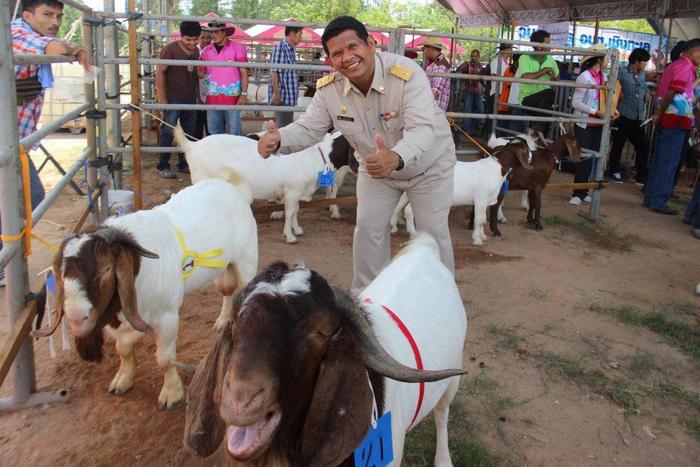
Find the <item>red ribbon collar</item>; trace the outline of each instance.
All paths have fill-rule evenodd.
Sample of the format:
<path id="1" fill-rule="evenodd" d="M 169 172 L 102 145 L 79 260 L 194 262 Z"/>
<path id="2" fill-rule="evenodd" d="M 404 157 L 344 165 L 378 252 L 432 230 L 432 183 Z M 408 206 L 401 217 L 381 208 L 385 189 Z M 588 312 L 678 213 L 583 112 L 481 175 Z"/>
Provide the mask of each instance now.
<path id="1" fill-rule="evenodd" d="M 398 327 L 408 342 L 413 352 L 416 363 L 416 368 L 419 370 L 424 370 L 421 354 L 417 344 L 410 331 L 399 317 L 391 309 L 384 305 L 380 305 L 392 319 Z M 420 411 L 424 399 L 425 389 L 425 382 L 419 382 L 419 395 L 415 412 L 409 427 L 412 427 Z M 369 297 L 364 299 L 365 304 L 370 304 L 373 302 Z"/>

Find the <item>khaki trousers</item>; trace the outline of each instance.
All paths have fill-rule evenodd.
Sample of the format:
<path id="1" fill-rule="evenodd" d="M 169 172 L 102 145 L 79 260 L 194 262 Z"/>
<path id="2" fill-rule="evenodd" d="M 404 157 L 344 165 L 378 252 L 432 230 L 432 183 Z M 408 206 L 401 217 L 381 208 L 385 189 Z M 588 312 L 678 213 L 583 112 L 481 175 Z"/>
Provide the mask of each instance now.
<path id="1" fill-rule="evenodd" d="M 356 191 L 358 200 L 356 224 L 353 242 L 353 276 L 352 291 L 356 296 L 373 280 L 390 261 L 390 217 L 402 193 L 406 192 L 413 209 L 417 231 L 429 232 L 439 244 L 441 261 L 454 274 L 454 257 L 448 223 L 448 217 L 453 198 L 454 155 L 445 155 L 439 159 L 423 173 L 407 180 L 385 179 L 373 179 L 361 165 L 359 172 Z"/>

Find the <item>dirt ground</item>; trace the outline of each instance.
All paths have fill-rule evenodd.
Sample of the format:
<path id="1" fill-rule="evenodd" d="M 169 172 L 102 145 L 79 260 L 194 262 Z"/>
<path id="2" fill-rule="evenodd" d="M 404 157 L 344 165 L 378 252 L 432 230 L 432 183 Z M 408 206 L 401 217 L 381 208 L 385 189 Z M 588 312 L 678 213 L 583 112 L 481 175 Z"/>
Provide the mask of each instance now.
<path id="1" fill-rule="evenodd" d="M 611 186 L 603 192 L 602 220 L 592 224 L 583 219 L 588 206 L 569 206 L 567 192 L 546 191 L 543 201 L 544 231 L 527 228 L 517 192 L 507 198 L 502 238 L 490 237 L 484 248 L 471 247 L 465 208 L 453 209 L 450 220 L 457 266 L 456 278 L 468 315 L 469 326 L 463 364 L 467 372 L 451 410 L 450 445 L 454 465 L 697 465 L 700 454 L 700 299 L 693 294 L 700 277 L 700 242 L 693 238 L 679 216 L 661 216 L 642 209 L 639 188 L 632 183 Z M 106 389 L 119 364 L 112 342 L 106 344 L 106 357 L 100 365 L 82 362 L 74 351 L 66 351 L 51 359 L 46 341 L 35 341 L 37 384 L 40 389 L 68 389 L 69 402 L 0 415 L 0 465 L 226 465 L 226 456 L 221 449 L 207 461 L 195 458 L 182 447 L 184 411 L 158 412 L 156 400 L 163 380 L 155 361 L 153 340 L 145 337 L 137 351 L 139 367 L 134 388 L 124 396 L 109 395 Z M 281 222 L 258 215 L 260 267 L 276 260 L 303 261 L 336 285 L 350 286 L 354 207 L 341 207 L 342 221 L 330 220 L 325 209 L 303 209 L 298 218 L 306 234 L 296 246 L 284 243 Z M 188 295 L 181 310 L 182 321 L 178 344 L 178 360 L 195 363 L 206 353 L 214 337 L 213 326 L 221 301 L 213 286 Z M 36 231 L 57 243 L 65 233 L 47 220 L 69 227 L 85 204 L 69 187 Z M 433 421 L 425 420 L 409 435 L 403 465 L 431 465 L 434 451 Z M 147 205 L 159 202 L 190 182 L 185 177 L 167 182 L 154 176 L 155 168 L 144 170 Z M 78 154 L 83 139 L 62 134 L 47 140 L 47 146 L 65 161 Z M 32 273 L 45 268 L 52 253 L 37 243 L 30 262 Z M 0 338 L 4 338 L 8 328 L 4 291 L 0 288 Z M 684 210 L 690 190 L 682 186 L 676 207 Z M 570 182 L 572 175 L 555 173 L 552 182 Z M 402 232 L 391 240 L 395 248 L 409 238 Z M 56 175 L 41 173 L 50 186 Z M 9 380 L 0 391 L 7 396 Z"/>

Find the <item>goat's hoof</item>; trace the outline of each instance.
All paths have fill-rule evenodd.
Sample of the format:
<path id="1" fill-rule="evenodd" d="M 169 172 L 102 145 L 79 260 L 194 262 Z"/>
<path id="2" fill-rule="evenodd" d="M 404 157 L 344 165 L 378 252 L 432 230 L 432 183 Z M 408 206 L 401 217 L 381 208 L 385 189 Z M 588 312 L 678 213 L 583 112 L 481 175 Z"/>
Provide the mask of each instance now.
<path id="1" fill-rule="evenodd" d="M 117 373 L 111 382 L 108 388 L 108 393 L 115 395 L 122 395 L 129 391 L 133 386 L 133 380 L 129 381 L 123 374 Z"/>
<path id="2" fill-rule="evenodd" d="M 304 231 L 303 228 L 300 227 L 295 229 L 293 228 L 292 230 L 294 234 L 294 235 L 298 236 L 302 236 L 304 235 Z"/>
<path id="3" fill-rule="evenodd" d="M 294 244 L 298 243 L 298 239 L 295 236 L 291 235 L 287 235 L 285 241 L 289 244 Z"/>
<path id="4" fill-rule="evenodd" d="M 284 212 L 282 211 L 275 211 L 271 213 L 270 218 L 270 219 L 275 220 L 280 220 L 284 218 Z"/>
<path id="5" fill-rule="evenodd" d="M 497 237 L 501 237 L 502 235 L 500 231 L 494 231 L 493 234 L 493 236 Z"/>
<path id="6" fill-rule="evenodd" d="M 337 220 L 341 219 L 341 216 L 338 208 L 335 206 L 333 207 L 329 208 L 329 212 L 331 220 L 332 219 Z"/>
<path id="7" fill-rule="evenodd" d="M 178 410 L 182 408 L 183 406 L 183 400 L 181 399 L 172 403 L 164 403 L 160 401 L 158 403 L 158 410 L 161 411 L 167 410 L 170 411 Z"/>
<path id="8" fill-rule="evenodd" d="M 398 232 L 398 228 L 396 226 L 392 226 L 390 232 L 392 234 L 394 234 Z"/>
<path id="9" fill-rule="evenodd" d="M 481 240 L 473 240 L 472 245 L 475 246 L 483 246 L 483 241 Z"/>
<path id="10" fill-rule="evenodd" d="M 498 223 L 506 223 L 507 221 L 508 220 L 504 217 L 497 219 Z"/>
<path id="11" fill-rule="evenodd" d="M 158 411 L 169 410 L 175 410 L 179 409 L 183 407 L 184 394 L 184 390 L 180 384 L 179 389 L 174 389 L 170 391 L 166 391 L 165 387 L 162 389 L 158 399 Z"/>
<path id="12" fill-rule="evenodd" d="M 342 217 L 339 213 L 331 213 L 330 215 L 331 219 L 335 220 L 339 220 L 343 218 Z"/>
<path id="13" fill-rule="evenodd" d="M 535 223 L 535 229 L 538 230 L 543 230 L 543 227 L 541 223 L 537 223 L 536 225 Z"/>

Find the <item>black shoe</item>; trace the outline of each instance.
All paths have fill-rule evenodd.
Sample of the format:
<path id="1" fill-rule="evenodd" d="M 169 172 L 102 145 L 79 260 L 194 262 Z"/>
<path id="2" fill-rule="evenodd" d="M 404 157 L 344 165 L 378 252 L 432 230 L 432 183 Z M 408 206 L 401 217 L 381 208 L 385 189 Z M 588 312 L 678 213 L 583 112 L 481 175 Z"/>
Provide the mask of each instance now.
<path id="1" fill-rule="evenodd" d="M 657 213 L 667 215 L 677 215 L 678 211 L 666 205 L 660 208 L 650 208 L 651 211 Z"/>
<path id="2" fill-rule="evenodd" d="M 649 203 L 647 202 L 642 202 L 642 206 L 647 208 L 649 207 Z"/>
<path id="3" fill-rule="evenodd" d="M 177 171 L 180 173 L 186 174 L 190 174 L 190 170 L 188 166 L 184 166 L 186 167 L 178 167 Z"/>

